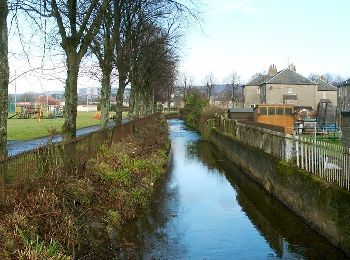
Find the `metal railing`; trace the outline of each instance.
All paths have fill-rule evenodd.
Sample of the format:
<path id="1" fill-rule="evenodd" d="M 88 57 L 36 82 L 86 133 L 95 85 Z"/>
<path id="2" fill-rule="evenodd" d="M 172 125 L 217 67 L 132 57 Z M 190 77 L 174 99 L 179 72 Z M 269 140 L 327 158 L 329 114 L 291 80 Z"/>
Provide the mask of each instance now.
<path id="1" fill-rule="evenodd" d="M 111 144 L 119 141 L 129 134 L 133 133 L 136 129 L 146 125 L 155 118 L 159 116 L 159 113 L 146 117 L 133 120 L 121 125 L 115 126 L 114 128 L 97 131 L 84 136 L 76 138 L 74 142 L 66 144 L 60 143 L 49 144 L 31 151 L 25 152 L 21 154 L 7 158 L 7 160 L 0 162 L 0 175 L 7 184 L 18 183 L 26 185 L 28 181 L 40 176 L 46 173 L 59 170 L 70 171 L 82 166 L 91 158 L 95 157 L 102 145 L 110 146 Z"/>
<path id="2" fill-rule="evenodd" d="M 260 149 L 269 154 L 291 163 L 300 168 L 329 182 L 338 184 L 340 186 L 350 190 L 350 149 L 341 145 L 329 143 L 299 136 L 295 136 L 274 131 L 261 127 L 244 123 L 219 116 L 215 119 L 207 123 L 216 126 L 219 131 L 232 137 L 246 144 Z"/>

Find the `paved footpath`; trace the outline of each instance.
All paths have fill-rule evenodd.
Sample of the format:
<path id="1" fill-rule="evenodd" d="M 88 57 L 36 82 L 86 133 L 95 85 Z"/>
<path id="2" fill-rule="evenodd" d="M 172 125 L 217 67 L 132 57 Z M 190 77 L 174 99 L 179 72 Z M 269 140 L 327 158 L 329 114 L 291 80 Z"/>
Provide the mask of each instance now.
<path id="1" fill-rule="evenodd" d="M 8 144 L 8 155 L 9 157 L 14 156 L 20 154 L 24 152 L 33 150 L 39 147 L 45 146 L 50 140 L 54 143 L 57 143 L 62 141 L 62 139 L 61 135 L 56 135 L 52 140 L 49 136 L 31 140 L 25 141 L 9 141 Z M 98 131 L 100 128 L 99 124 L 95 126 L 93 126 L 77 129 L 76 135 L 78 136 L 78 137 L 86 135 L 92 132 Z M 112 122 L 108 124 L 111 129 L 115 124 L 115 122 Z M 128 119 L 123 119 L 122 124 L 128 123 Z"/>

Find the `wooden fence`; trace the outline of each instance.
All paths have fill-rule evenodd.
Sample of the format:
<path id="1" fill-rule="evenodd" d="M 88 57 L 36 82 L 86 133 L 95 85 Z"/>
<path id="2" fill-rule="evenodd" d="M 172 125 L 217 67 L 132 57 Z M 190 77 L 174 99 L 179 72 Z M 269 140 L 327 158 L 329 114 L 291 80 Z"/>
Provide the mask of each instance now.
<path id="1" fill-rule="evenodd" d="M 340 186 L 350 190 L 350 148 L 337 144 L 333 144 L 304 137 L 290 135 L 264 128 L 259 126 L 240 123 L 234 120 L 224 118 L 220 116 L 213 120 L 207 122 L 218 129 L 223 133 L 231 136 L 241 142 L 260 149 L 269 154 L 289 162 L 310 173 L 324 179 L 329 182 L 338 184 Z"/>

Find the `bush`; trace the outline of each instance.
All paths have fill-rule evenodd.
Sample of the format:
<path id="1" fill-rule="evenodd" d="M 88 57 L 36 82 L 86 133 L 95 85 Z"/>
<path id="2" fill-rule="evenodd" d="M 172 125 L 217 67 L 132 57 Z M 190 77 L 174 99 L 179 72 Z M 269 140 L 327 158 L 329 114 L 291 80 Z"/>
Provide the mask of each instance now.
<path id="1" fill-rule="evenodd" d="M 225 109 L 212 105 L 207 105 L 202 111 L 200 115 L 200 122 L 205 122 L 209 119 L 211 119 L 215 117 L 215 115 L 222 115 L 224 116 L 226 112 Z"/>
<path id="2" fill-rule="evenodd" d="M 186 123 L 190 126 L 195 128 L 198 126 L 200 115 L 204 107 L 207 105 L 208 101 L 204 98 L 198 93 L 195 92 L 188 95 L 187 96 L 185 100 L 185 104 L 184 108 L 182 112 L 184 116 Z"/>

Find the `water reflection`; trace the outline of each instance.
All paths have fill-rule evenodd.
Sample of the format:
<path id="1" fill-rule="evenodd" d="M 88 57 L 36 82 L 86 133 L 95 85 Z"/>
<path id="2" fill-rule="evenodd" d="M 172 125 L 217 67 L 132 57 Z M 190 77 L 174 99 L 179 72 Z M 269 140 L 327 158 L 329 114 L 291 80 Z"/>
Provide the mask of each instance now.
<path id="1" fill-rule="evenodd" d="M 258 259 L 271 258 L 312 259 L 316 258 L 339 259 L 346 257 L 301 221 L 272 197 L 267 195 L 263 190 L 232 164 L 225 160 L 224 156 L 209 144 L 200 140 L 198 134 L 186 128 L 181 120 L 169 120 L 172 147 L 171 152 L 172 158 L 168 173 L 159 185 L 154 200 L 138 221 L 125 227 L 119 237 L 124 241 L 118 258 L 161 259 L 186 259 L 190 258 L 229 259 Z"/>

